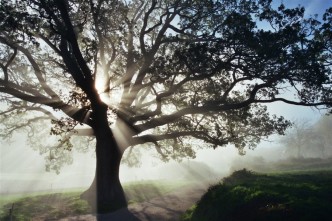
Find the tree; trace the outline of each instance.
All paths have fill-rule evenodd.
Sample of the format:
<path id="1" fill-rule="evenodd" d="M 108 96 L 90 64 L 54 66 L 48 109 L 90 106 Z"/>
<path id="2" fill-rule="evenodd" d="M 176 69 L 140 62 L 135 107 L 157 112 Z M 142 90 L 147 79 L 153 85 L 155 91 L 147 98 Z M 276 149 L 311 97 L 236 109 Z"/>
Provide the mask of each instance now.
<path id="1" fill-rule="evenodd" d="M 286 151 L 287 151 L 289 155 L 293 155 L 297 158 L 301 158 L 305 157 L 306 150 L 308 146 L 312 146 L 314 140 L 316 141 L 312 126 L 309 121 L 310 120 L 302 119 L 301 120 L 297 120 L 293 125 L 292 130 L 285 134 L 287 135 L 281 139 L 281 143 L 283 143 L 286 147 Z"/>
<path id="2" fill-rule="evenodd" d="M 306 119 L 296 120 L 294 123 L 292 128 L 288 131 L 287 131 L 285 136 L 281 138 L 281 143 L 285 144 L 286 152 L 289 156 L 293 156 L 297 158 L 312 158 L 314 157 L 327 158 L 331 157 L 331 152 L 332 140 L 330 134 L 332 127 L 332 118 L 329 116 L 322 116 L 318 121 L 312 124 Z"/>
<path id="3" fill-rule="evenodd" d="M 329 114 L 329 116 L 324 116 L 319 119 L 313 126 L 313 128 L 315 132 L 316 143 L 316 147 L 320 150 L 322 159 L 323 158 L 328 158 L 332 156 L 332 138 L 329 132 L 332 130 L 332 118 Z"/>
<path id="4" fill-rule="evenodd" d="M 61 137 L 52 150 L 71 149 L 71 135 L 94 135 L 96 142 L 96 178 L 85 196 L 96 191 L 98 212 L 112 211 L 127 205 L 122 187 L 118 178 L 120 161 L 126 149 L 139 148 L 141 144 L 151 143 L 163 159 L 194 157 L 194 146 L 215 147 L 232 144 L 243 154 L 246 147 L 252 148 L 263 139 L 274 133 L 282 134 L 291 123 L 282 117 L 270 116 L 264 104 L 279 101 L 295 105 L 312 106 L 326 109 L 331 108 L 331 31 L 332 9 L 327 10 L 321 23 L 314 18 L 304 18 L 304 8 L 287 9 L 283 4 L 275 10 L 271 5 L 271 0 L 232 0 L 228 1 L 192 0 L 149 1 L 69 0 L 2 0 L 0 8 L 0 24 L 1 76 L 0 83 L 1 101 L 6 104 L 1 114 L 3 121 L 23 112 L 32 112 L 17 125 L 7 122 L 3 127 L 6 134 L 40 120 L 53 120 L 52 134 Z M 286 96 L 287 89 L 295 92 L 294 97 Z"/>

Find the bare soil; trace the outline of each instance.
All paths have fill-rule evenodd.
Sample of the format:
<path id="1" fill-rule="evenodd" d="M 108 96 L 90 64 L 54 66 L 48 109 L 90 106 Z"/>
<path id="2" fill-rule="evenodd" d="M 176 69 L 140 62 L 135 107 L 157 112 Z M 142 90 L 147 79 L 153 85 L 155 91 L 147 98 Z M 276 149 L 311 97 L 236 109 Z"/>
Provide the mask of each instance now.
<path id="1" fill-rule="evenodd" d="M 125 221 L 178 221 L 181 215 L 197 201 L 206 191 L 209 185 L 205 183 L 203 184 L 197 184 L 184 187 L 180 188 L 177 190 L 163 196 L 154 198 L 148 201 L 129 205 L 128 208 L 122 209 L 113 213 L 100 215 L 91 214 L 72 217 L 68 217 L 60 220 L 61 221 Z"/>

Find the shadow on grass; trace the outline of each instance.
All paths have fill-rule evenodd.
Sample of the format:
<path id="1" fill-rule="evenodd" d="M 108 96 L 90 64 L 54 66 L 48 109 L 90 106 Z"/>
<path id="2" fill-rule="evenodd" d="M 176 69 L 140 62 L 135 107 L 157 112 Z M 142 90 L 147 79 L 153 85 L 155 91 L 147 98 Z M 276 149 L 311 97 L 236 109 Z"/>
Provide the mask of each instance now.
<path id="1" fill-rule="evenodd" d="M 80 192 L 64 192 L 62 193 L 57 193 L 38 195 L 30 194 L 32 195 L 19 198 L 10 198 L 9 195 L 7 201 L 3 200 L 3 206 L 0 207 L 0 220 L 10 220 L 11 218 L 16 221 L 35 220 L 76 220 L 74 221 L 82 220 L 86 220 L 82 217 L 89 214 L 89 220 L 95 220 L 97 217 L 93 215 L 94 213 L 86 201 L 80 199 Z M 147 201 L 153 198 L 160 197 L 167 193 L 185 185 L 185 182 L 165 181 L 142 181 L 140 182 L 134 182 L 123 185 L 125 190 L 129 204 L 133 204 Z M 125 218 L 119 220 L 140 220 L 134 216 L 127 210 L 121 210 L 121 215 L 125 217 Z M 100 215 L 100 220 L 107 220 L 107 217 L 114 214 L 110 214 L 106 215 Z M 9 210 L 12 206 L 14 202 L 14 208 L 11 216 Z"/>
<path id="2" fill-rule="evenodd" d="M 107 214 L 100 214 L 96 216 L 97 221 L 133 221 L 140 221 L 142 220 L 133 215 L 134 214 L 127 209 L 128 208 L 123 208 L 113 213 Z"/>

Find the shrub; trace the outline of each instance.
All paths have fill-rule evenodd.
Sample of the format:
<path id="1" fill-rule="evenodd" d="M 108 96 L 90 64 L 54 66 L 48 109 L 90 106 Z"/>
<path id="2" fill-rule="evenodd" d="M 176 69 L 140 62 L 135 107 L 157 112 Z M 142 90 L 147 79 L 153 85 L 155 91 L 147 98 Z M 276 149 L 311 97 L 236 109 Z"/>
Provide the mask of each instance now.
<path id="1" fill-rule="evenodd" d="M 291 221 L 300 220 L 304 221 L 325 220 L 330 220 L 330 215 L 332 211 L 332 172 L 319 172 L 308 174 L 290 174 L 268 175 L 258 174 L 245 170 L 236 171 L 231 175 L 215 186 L 211 186 L 208 190 L 191 210 L 187 211 L 183 217 L 182 221 L 235 221 L 239 220 L 254 221 L 261 221 L 266 220 L 273 221 L 284 220 Z"/>

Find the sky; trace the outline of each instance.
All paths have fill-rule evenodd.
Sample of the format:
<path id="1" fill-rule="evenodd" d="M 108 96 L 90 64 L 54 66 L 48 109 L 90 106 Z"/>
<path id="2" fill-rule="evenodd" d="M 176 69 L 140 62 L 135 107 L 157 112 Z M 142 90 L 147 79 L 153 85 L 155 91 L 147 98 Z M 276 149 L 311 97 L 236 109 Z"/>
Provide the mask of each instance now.
<path id="1" fill-rule="evenodd" d="M 19 191 L 26 191 L 48 189 L 68 188 L 73 187 L 87 186 L 91 183 L 94 176 L 95 164 L 95 160 L 93 151 L 84 154 L 80 153 L 74 153 L 74 160 L 72 165 L 66 166 L 62 169 L 60 174 L 50 173 L 45 172 L 45 165 L 43 157 L 38 152 L 33 150 L 25 144 L 26 135 L 16 135 L 11 143 L 0 140 L 0 193 L 5 193 Z M 204 162 L 213 169 L 226 174 L 230 170 L 233 160 L 241 158 L 237 153 L 236 149 L 232 147 L 227 147 L 214 150 L 207 149 L 198 151 L 196 161 Z M 143 163 L 141 168 L 129 168 L 125 166 L 121 166 L 120 177 L 121 181 L 124 182 L 146 179 L 164 178 L 159 169 L 167 167 L 167 165 L 177 165 L 177 163 L 164 164 L 153 158 L 146 157 L 142 160 L 149 163 Z M 281 115 L 290 120 L 305 119 L 312 121 L 316 121 L 324 113 L 312 108 L 291 106 L 278 102 L 268 105 L 268 110 L 274 114 Z M 332 6 L 332 0 L 283 0 L 286 6 L 294 7 L 300 4 L 306 7 L 306 15 L 321 14 L 323 10 Z M 273 157 L 267 153 L 275 153 L 274 157 L 278 158 L 283 154 L 278 151 L 278 145 L 277 138 L 272 138 L 272 142 L 264 142 L 257 147 L 254 151 L 249 150 L 243 158 L 255 156 L 261 156 L 268 159 Z M 273 1 L 277 4 L 283 1 Z M 184 159 L 184 163 L 189 162 Z"/>

